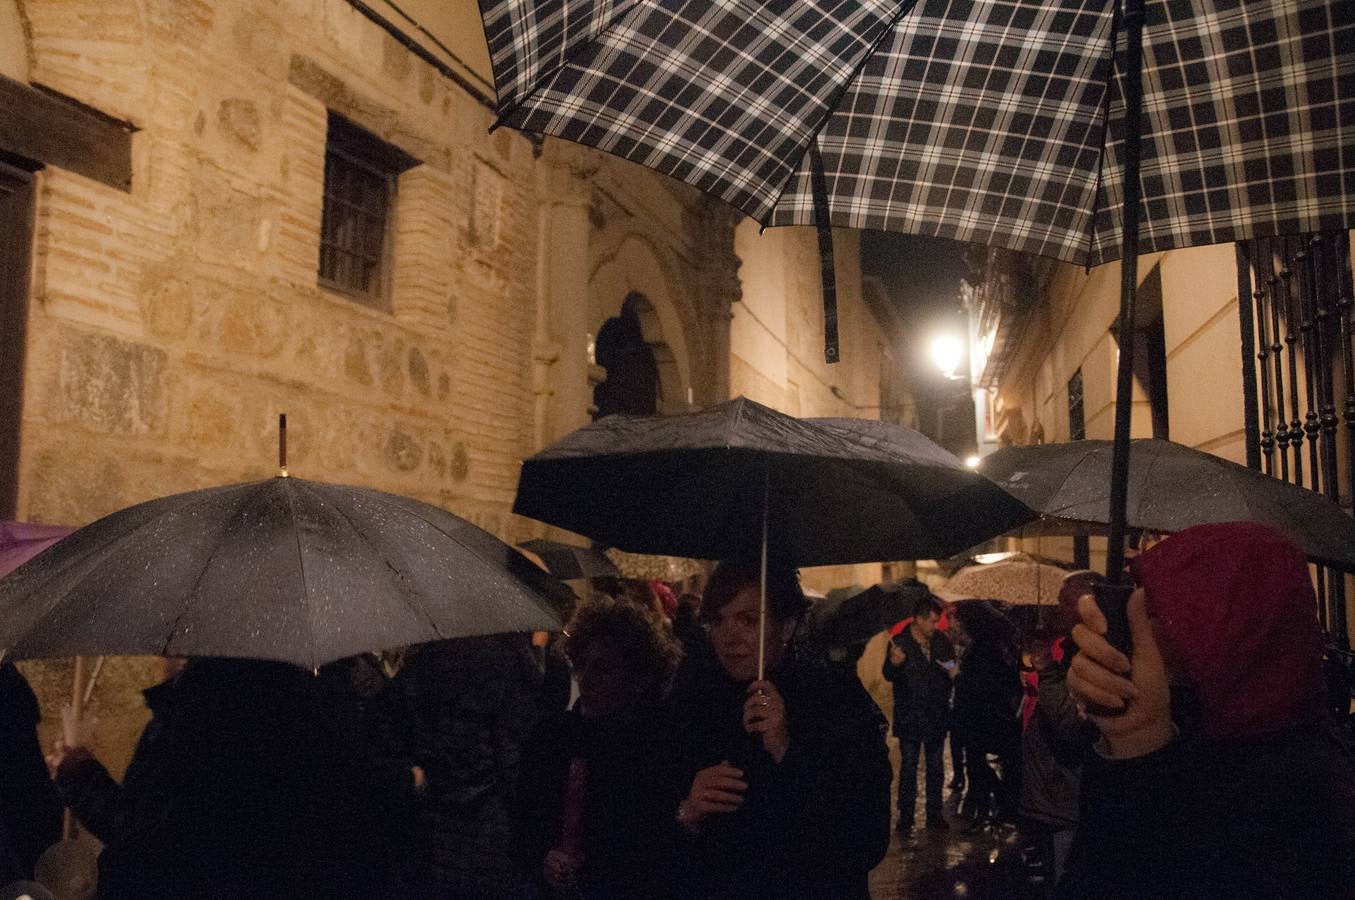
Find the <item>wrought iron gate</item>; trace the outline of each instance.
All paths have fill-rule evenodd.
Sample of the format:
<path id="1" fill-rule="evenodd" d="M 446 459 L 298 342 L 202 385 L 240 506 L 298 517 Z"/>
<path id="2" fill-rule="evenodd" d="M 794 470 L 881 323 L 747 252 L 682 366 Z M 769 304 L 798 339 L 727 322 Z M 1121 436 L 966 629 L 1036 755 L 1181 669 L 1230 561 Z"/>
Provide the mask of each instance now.
<path id="1" fill-rule="evenodd" d="M 1248 464 L 1271 475 L 1323 493 L 1351 511 L 1350 489 L 1355 482 L 1355 324 L 1352 320 L 1352 281 L 1349 233 L 1343 230 L 1294 236 L 1258 239 L 1237 243 L 1238 275 Z M 1348 649 L 1345 579 L 1339 572 L 1318 568 L 1319 617 L 1339 648 Z"/>

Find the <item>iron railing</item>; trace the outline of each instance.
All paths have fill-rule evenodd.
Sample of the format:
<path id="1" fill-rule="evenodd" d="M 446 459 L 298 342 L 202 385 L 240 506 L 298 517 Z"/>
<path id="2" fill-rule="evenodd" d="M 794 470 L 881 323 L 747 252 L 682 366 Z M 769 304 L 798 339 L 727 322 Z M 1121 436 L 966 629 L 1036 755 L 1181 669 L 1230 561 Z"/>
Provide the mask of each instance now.
<path id="1" fill-rule="evenodd" d="M 1249 464 L 1267 474 L 1322 493 L 1350 511 L 1350 490 L 1355 481 L 1355 323 L 1352 319 L 1352 284 L 1349 233 L 1344 230 L 1291 236 L 1255 239 L 1237 244 L 1239 304 L 1243 358 L 1244 404 Z M 1345 581 L 1341 573 L 1318 568 L 1319 618 L 1338 647 L 1349 649 Z"/>

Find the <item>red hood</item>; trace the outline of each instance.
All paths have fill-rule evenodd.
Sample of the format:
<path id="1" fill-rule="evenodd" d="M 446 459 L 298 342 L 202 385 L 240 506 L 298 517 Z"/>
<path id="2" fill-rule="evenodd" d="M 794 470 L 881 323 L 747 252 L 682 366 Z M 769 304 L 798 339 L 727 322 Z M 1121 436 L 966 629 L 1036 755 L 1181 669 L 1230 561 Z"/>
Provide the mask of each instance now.
<path id="1" fill-rule="evenodd" d="M 1192 684 L 1199 693 L 1204 737 L 1219 738 L 1268 733 L 1321 716 L 1325 688 L 1322 670 L 1323 642 L 1307 563 L 1302 551 L 1281 534 L 1258 523 L 1240 522 L 1197 526 L 1178 533 L 1141 554 L 1135 568 L 1146 593 L 1148 614 L 1157 620 L 1156 631 L 1169 671 Z"/>

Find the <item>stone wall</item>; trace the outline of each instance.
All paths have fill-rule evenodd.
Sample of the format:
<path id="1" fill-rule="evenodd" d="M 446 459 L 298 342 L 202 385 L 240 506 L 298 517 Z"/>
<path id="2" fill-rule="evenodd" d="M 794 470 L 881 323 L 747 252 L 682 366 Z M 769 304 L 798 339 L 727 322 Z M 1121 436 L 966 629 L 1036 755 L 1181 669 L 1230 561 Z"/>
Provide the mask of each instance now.
<path id="1" fill-rule="evenodd" d="M 276 467 L 277 413 L 289 414 L 289 469 L 298 476 L 379 487 L 448 508 L 509 540 L 542 530 L 509 514 L 521 458 L 586 420 L 592 376 L 585 358 L 588 337 L 633 289 L 654 299 L 656 339 L 669 349 L 673 401 L 707 403 L 723 395 L 728 309 L 737 292 L 729 215 L 691 191 L 626 163 L 548 141 L 545 150 L 506 128 L 489 134 L 494 114 L 342 0 L 19 0 L 33 80 L 135 127 L 132 189 L 125 193 L 50 166 L 39 175 L 21 450 L 20 518 L 76 525 L 152 496 L 271 475 Z M 398 179 L 388 308 L 366 306 L 316 284 L 328 109 L 339 113 L 421 162 Z M 139 724 L 129 688 L 154 681 L 156 665 L 119 662 L 100 689 L 115 769 Z M 43 689 L 50 720 L 68 682 L 67 668 L 26 667 Z M 560 229 L 573 230 L 577 243 L 559 242 Z"/>

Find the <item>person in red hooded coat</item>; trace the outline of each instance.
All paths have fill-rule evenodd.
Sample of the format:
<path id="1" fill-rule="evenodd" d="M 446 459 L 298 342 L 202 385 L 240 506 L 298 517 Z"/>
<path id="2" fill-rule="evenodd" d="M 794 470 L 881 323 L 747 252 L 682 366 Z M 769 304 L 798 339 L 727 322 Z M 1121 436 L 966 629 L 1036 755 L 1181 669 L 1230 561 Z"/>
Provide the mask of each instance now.
<path id="1" fill-rule="evenodd" d="M 1253 522 L 1200 525 L 1169 538 L 1138 557 L 1139 588 L 1128 603 L 1133 655 L 1127 659 L 1104 639 L 1106 624 L 1090 595 L 1078 601 L 1082 622 L 1072 631 L 1079 650 L 1070 667 L 1067 687 L 1081 703 L 1116 710 L 1118 714 L 1091 716 L 1102 734 L 1083 775 L 1081 823 L 1059 896 L 1107 898 L 1342 898 L 1355 896 L 1355 763 L 1331 733 L 1324 702 L 1323 645 L 1307 563 L 1301 550 L 1275 531 Z"/>

